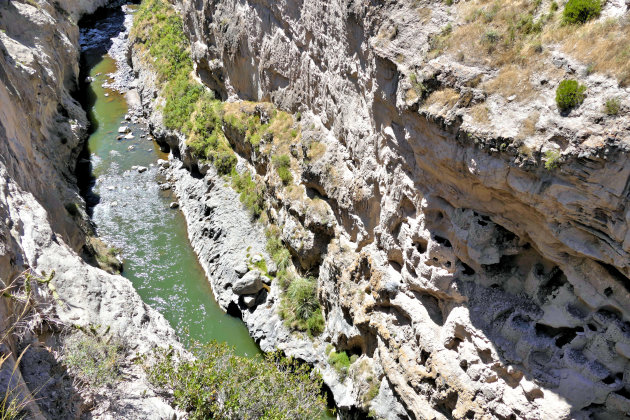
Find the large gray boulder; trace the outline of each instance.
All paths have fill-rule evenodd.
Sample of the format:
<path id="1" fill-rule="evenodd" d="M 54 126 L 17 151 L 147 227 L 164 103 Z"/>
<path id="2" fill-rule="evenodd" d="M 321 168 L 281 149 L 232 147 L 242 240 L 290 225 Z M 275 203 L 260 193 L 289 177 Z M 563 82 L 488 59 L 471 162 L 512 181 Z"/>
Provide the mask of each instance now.
<path id="1" fill-rule="evenodd" d="M 251 270 L 241 278 L 237 280 L 233 287 L 233 292 L 239 295 L 252 294 L 258 293 L 263 287 L 263 283 L 260 271 L 258 270 Z"/>

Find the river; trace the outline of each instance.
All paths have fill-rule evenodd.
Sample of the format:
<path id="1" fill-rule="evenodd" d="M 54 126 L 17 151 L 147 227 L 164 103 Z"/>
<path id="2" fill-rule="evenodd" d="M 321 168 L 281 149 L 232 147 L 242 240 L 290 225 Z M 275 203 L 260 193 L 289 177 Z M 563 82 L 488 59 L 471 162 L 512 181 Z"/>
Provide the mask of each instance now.
<path id="1" fill-rule="evenodd" d="M 120 249 L 124 260 L 123 275 L 131 281 L 144 301 L 164 315 L 184 342 L 196 341 L 205 342 L 213 340 L 225 342 L 234 347 L 236 354 L 250 356 L 258 355 L 260 351 L 241 320 L 224 313 L 215 301 L 210 285 L 187 238 L 186 223 L 180 211 L 168 208 L 173 199 L 170 191 L 161 191 L 158 186 L 159 176 L 155 163 L 159 159 L 168 158 L 150 138 L 144 125 L 127 122 L 124 117 L 129 111 L 125 96 L 103 85 L 111 80 L 109 75 L 117 70 L 117 62 L 106 52 L 112 43 L 106 40 L 123 31 L 124 15 L 121 11 L 108 11 L 95 16 L 91 21 L 83 22 L 82 39 L 82 78 L 92 77 L 91 83 L 84 83 L 82 99 L 92 126 L 87 148 L 91 165 L 91 182 L 84 187 L 98 235 L 109 245 Z M 120 126 L 128 126 L 134 138 L 118 140 Z M 139 173 L 135 166 L 148 167 L 147 172 Z"/>

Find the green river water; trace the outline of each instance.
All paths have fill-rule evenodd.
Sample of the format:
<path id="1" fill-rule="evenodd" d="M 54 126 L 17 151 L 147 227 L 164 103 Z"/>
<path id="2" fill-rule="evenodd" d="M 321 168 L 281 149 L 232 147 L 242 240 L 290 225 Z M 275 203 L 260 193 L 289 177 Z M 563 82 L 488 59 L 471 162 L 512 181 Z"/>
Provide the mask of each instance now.
<path id="1" fill-rule="evenodd" d="M 242 321 L 223 312 L 214 299 L 211 288 L 187 238 L 186 222 L 180 211 L 168 209 L 173 198 L 170 191 L 160 192 L 157 183 L 158 172 L 155 166 L 141 174 L 131 169 L 135 164 L 148 167 L 160 158 L 167 159 L 154 142 L 140 136 L 144 131 L 142 127 L 125 122 L 124 117 L 128 110 L 125 98 L 113 90 L 103 88 L 102 84 L 116 68 L 116 62 L 109 56 L 94 55 L 83 57 L 94 80 L 87 89 L 88 112 L 94 131 L 89 139 L 88 145 L 93 172 L 96 182 L 93 191 L 101 200 L 93 209 L 93 219 L 99 235 L 110 245 L 121 249 L 124 260 L 124 276 L 130 280 L 145 302 L 162 313 L 184 341 L 196 340 L 202 342 L 213 340 L 225 342 L 234 347 L 237 354 L 251 356 L 261 354 Z M 136 137 L 132 140 L 116 140 L 120 125 L 128 125 Z"/>

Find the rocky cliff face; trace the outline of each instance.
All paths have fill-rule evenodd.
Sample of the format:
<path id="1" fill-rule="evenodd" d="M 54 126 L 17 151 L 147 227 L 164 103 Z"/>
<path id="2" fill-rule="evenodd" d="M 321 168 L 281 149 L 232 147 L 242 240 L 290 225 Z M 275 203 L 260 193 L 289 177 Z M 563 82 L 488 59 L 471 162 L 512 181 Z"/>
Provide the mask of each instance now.
<path id="1" fill-rule="evenodd" d="M 85 139 L 87 120 L 84 112 L 71 95 L 78 87 L 79 61 L 79 32 L 76 22 L 84 14 L 93 12 L 106 1 L 59 1 L 0 2 L 0 166 L 0 275 L 3 292 L 0 307 L 3 340 L 1 350 L 7 361 L 1 365 L 0 378 L 3 398 L 6 388 L 15 389 L 16 400 L 28 400 L 27 414 L 32 418 L 77 418 L 88 415 L 98 418 L 173 418 L 174 410 L 149 390 L 144 371 L 130 360 L 158 345 L 178 345 L 174 333 L 163 317 L 142 302 L 129 281 L 122 277 L 110 275 L 87 264 L 79 255 L 86 243 L 86 234 L 91 232 L 83 201 L 79 196 L 74 173 L 77 157 Z M 113 388 L 87 395 L 60 361 L 59 355 L 65 335 L 75 333 L 78 329 L 97 331 L 107 340 L 115 338 L 125 344 L 121 370 L 129 379 Z M 24 306 L 19 297 L 18 282 L 26 287 L 24 271 L 43 278 L 52 275 L 49 292 L 38 293 L 29 310 L 22 313 Z M 45 308 L 48 319 L 39 319 L 38 307 Z M 20 335 L 13 334 L 16 320 L 21 322 Z M 31 310 L 35 315 L 26 323 L 23 315 Z M 4 289 L 12 283 L 14 289 Z M 39 289 L 49 290 L 42 284 Z"/>
<path id="2" fill-rule="evenodd" d="M 237 152 L 265 180 L 269 219 L 282 227 L 282 239 L 303 271 L 319 275 L 319 293 L 328 325 L 321 339 L 373 366 L 382 388 L 374 400 L 368 391 L 373 380 L 360 375 L 345 379 L 351 404 L 390 418 L 400 415 L 378 404 L 390 388 L 410 418 L 586 418 L 590 415 L 616 417 L 630 411 L 629 363 L 630 353 L 630 258 L 627 145 L 630 123 L 627 116 L 608 117 L 600 110 L 605 97 L 620 96 L 622 110 L 627 109 L 627 90 L 611 76 L 581 72 L 585 66 L 554 43 L 538 60 L 549 68 L 532 72 L 526 88 L 497 89 L 505 81 L 504 68 L 465 60 L 456 53 L 431 54 L 437 39 L 462 23 L 463 6 L 416 2 L 223 0 L 177 1 L 190 39 L 197 77 L 224 99 L 270 101 L 280 108 L 301 113 L 301 134 L 290 151 L 300 164 L 291 167 L 299 188 L 284 190 L 266 160 L 247 151 L 242 138 L 225 130 Z M 558 82 L 569 74 L 582 74 L 590 93 L 582 106 L 567 116 L 557 112 L 553 97 Z M 627 20 L 626 8 L 613 2 L 604 11 L 604 15 Z M 213 235 L 195 239 L 213 245 Z"/>

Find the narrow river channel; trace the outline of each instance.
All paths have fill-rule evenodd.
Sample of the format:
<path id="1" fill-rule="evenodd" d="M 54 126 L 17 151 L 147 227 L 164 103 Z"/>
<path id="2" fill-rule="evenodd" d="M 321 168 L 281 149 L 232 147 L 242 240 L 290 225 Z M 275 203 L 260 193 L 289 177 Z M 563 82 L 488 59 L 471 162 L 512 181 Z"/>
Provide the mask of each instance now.
<path id="1" fill-rule="evenodd" d="M 125 120 L 128 108 L 125 96 L 112 89 L 103 86 L 117 68 L 117 62 L 106 52 L 110 44 L 105 36 L 114 36 L 123 30 L 124 14 L 120 11 L 104 12 L 83 25 L 89 25 L 89 31 L 83 30 L 82 37 L 101 37 L 100 43 L 84 38 L 81 43 L 89 46 L 82 51 L 82 79 L 90 77 L 92 81 L 84 84 L 83 99 L 92 127 L 88 143 L 88 149 L 92 175 L 90 202 L 98 235 L 109 245 L 120 249 L 124 258 L 124 276 L 131 281 L 145 302 L 162 313 L 185 342 L 190 340 L 227 342 L 240 355 L 254 356 L 260 352 L 241 320 L 224 313 L 215 301 L 208 281 L 187 238 L 186 223 L 180 211 L 169 209 L 169 203 L 173 201 L 170 191 L 161 191 L 157 183 L 159 175 L 155 164 L 158 159 L 168 158 L 149 137 L 144 125 L 131 123 Z M 134 138 L 117 140 L 119 126 L 128 126 Z M 147 172 L 139 173 L 135 166 L 148 167 Z"/>

